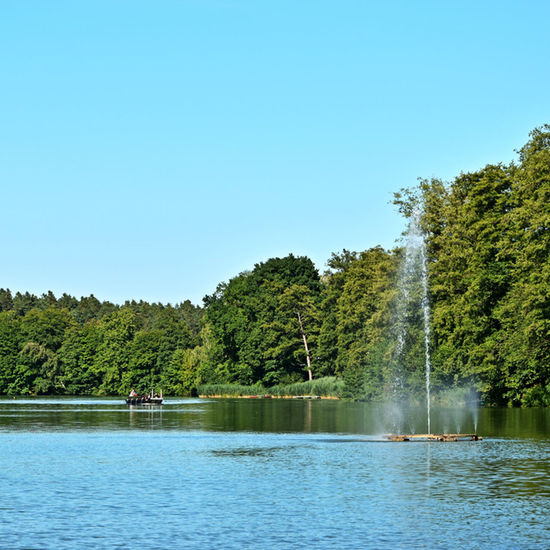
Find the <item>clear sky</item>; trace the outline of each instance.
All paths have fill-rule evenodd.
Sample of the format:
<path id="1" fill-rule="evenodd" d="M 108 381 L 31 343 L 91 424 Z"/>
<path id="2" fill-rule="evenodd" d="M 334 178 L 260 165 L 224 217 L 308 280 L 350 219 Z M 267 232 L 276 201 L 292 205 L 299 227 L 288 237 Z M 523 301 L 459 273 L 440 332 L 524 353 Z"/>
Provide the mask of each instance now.
<path id="1" fill-rule="evenodd" d="M 0 1 L 0 287 L 22 292 L 89 295 L 119 303 L 132 299 L 173 304 L 188 299 L 197 304 L 220 283 L 274 256 L 307 255 L 322 272 L 330 255 L 344 248 L 359 251 L 378 245 L 392 249 L 405 224 L 390 202 L 393 190 L 415 185 L 418 177 L 436 176 L 447 180 L 490 163 L 510 162 L 533 128 L 550 122 L 550 1 L 515 1 L 219 0 L 4 0 Z"/>

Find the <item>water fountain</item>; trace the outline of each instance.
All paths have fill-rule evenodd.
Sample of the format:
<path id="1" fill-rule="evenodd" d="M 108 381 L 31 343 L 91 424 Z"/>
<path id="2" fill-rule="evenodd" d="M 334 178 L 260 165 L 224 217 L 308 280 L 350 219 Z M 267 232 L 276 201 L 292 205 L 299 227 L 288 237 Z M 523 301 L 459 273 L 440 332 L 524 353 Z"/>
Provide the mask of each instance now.
<path id="1" fill-rule="evenodd" d="M 430 381 L 431 369 L 430 346 L 430 313 L 428 295 L 427 255 L 425 238 L 420 223 L 420 209 L 414 208 L 411 216 L 407 236 L 407 241 L 398 279 L 397 320 L 396 326 L 397 332 L 396 362 L 393 383 L 394 397 L 398 397 L 398 391 L 402 391 L 403 387 L 404 368 L 406 341 L 410 327 L 408 323 L 410 307 L 420 307 L 423 327 L 423 345 L 425 357 L 425 379 L 427 414 L 427 434 L 399 435 L 391 435 L 387 437 L 393 441 L 430 440 L 438 441 L 481 440 L 477 434 L 444 434 L 432 435 L 431 430 L 431 410 Z"/>

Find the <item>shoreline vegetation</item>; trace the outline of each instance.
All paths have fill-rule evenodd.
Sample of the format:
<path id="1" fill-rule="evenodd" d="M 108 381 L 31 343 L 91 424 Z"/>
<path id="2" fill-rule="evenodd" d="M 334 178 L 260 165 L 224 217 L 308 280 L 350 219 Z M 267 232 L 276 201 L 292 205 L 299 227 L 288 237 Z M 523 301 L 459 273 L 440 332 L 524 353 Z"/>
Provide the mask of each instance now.
<path id="1" fill-rule="evenodd" d="M 292 399 L 296 398 L 311 399 L 327 399 L 336 400 L 345 399 L 345 382 L 343 378 L 327 377 L 326 378 L 283 386 L 277 386 L 269 388 L 260 385 L 244 386 L 236 384 L 206 384 L 198 388 L 198 397 L 205 398 L 269 398 Z M 477 393 L 472 393 L 471 388 L 456 388 L 449 390 L 443 390 L 431 396 L 431 403 L 436 406 L 463 407 L 476 407 L 484 404 Z M 425 405 L 421 395 L 419 398 L 407 400 L 410 405 Z"/>
<path id="2" fill-rule="evenodd" d="M 266 396 L 273 398 L 316 397 L 324 399 L 340 399 L 344 388 L 344 381 L 336 377 L 326 377 L 310 381 L 286 385 L 274 386 L 269 388 L 262 385 L 258 385 L 246 386 L 234 384 L 209 384 L 203 385 L 198 388 L 198 397 L 237 397 Z"/>
<path id="3" fill-rule="evenodd" d="M 78 299 L 65 293 L 59 299 L 51 291 L 41 296 L 0 288 L 0 395 L 126 395 L 133 387 L 139 395 L 160 387 L 167 396 L 229 395 L 316 396 L 361 401 L 424 402 L 426 393 L 425 348 L 421 295 L 413 290 L 406 310 L 397 305 L 398 277 L 405 251 L 402 245 L 391 250 L 376 247 L 360 252 L 345 250 L 331 255 L 322 274 L 308 257 L 271 258 L 221 284 L 197 306 L 185 301 L 176 305 L 130 301 L 120 306 L 91 296 Z M 426 243 L 430 320 L 431 393 L 435 404 L 479 404 L 499 406 L 550 406 L 550 125 L 533 129 L 516 162 L 488 165 L 474 172 L 462 173 L 453 180 L 423 179 L 414 187 L 394 193 L 394 203 L 406 219 L 420 211 L 419 223 Z M 406 319 L 407 333 L 396 331 L 397 317 Z"/>
<path id="4" fill-rule="evenodd" d="M 307 400 L 311 399 L 332 400 L 339 400 L 339 397 L 325 396 L 309 395 L 297 396 L 289 395 L 285 395 L 273 396 L 268 394 L 262 395 L 226 395 L 222 394 L 218 395 L 199 394 L 198 397 L 201 398 L 233 398 L 238 399 L 255 398 L 284 399 L 302 399 Z"/>

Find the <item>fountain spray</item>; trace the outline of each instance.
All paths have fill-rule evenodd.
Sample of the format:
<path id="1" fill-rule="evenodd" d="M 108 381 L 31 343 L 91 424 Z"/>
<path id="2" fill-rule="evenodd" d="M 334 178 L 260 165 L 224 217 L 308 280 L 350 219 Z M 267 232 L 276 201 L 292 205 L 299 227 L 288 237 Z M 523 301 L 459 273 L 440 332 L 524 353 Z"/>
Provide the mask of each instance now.
<path id="1" fill-rule="evenodd" d="M 409 224 L 408 235 L 403 264 L 401 268 L 400 281 L 400 297 L 398 307 L 398 337 L 397 356 L 403 355 L 407 327 L 406 319 L 406 311 L 410 306 L 410 302 L 414 293 L 413 286 L 421 296 L 420 304 L 422 309 L 423 317 L 426 381 L 427 419 L 428 434 L 431 434 L 430 415 L 430 374 L 431 368 L 429 344 L 430 340 L 430 323 L 428 293 L 427 255 L 425 239 L 420 224 L 420 209 L 414 208 Z"/>

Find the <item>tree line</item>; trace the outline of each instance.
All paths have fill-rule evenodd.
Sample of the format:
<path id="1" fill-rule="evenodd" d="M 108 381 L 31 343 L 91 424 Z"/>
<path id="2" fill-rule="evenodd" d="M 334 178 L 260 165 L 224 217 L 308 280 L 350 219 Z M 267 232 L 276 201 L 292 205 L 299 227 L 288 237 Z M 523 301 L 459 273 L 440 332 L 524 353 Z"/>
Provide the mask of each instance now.
<path id="1" fill-rule="evenodd" d="M 430 260 L 430 279 L 434 361 L 440 377 L 450 383 L 475 385 L 490 402 L 501 404 L 550 405 L 550 126 L 546 125 L 531 131 L 528 143 L 518 151 L 518 160 L 509 164 L 488 165 L 476 172 L 461 174 L 449 183 L 434 179 L 420 181 L 416 188 L 403 190 L 396 194 L 395 201 L 404 215 L 409 216 L 415 206 L 422 206 L 422 225 L 426 233 Z"/>
<path id="2" fill-rule="evenodd" d="M 165 387 L 169 393 L 180 393 L 178 370 L 182 356 L 197 345 L 203 310 L 187 301 L 175 306 L 132 301 L 120 306 L 100 301 L 92 295 L 79 300 L 66 294 L 58 299 L 50 292 L 39 297 L 28 293 L 12 295 L 9 289 L 0 289 L 0 394 L 124 395 L 132 388 L 141 393 L 147 393 L 154 387 Z"/>
<path id="3" fill-rule="evenodd" d="M 51 292 L 40 297 L 0 289 L 0 393 L 119 395 L 133 387 L 141 393 L 153 386 L 162 387 L 167 395 L 194 395 L 203 384 L 261 385 L 266 388 L 326 377 L 336 377 L 344 381 L 343 396 L 354 399 L 419 398 L 425 391 L 424 327 L 419 295 L 413 295 L 405 313 L 408 330 L 403 338 L 395 333 L 399 307 L 398 279 L 404 253 L 403 245 L 390 250 L 377 247 L 361 252 L 344 250 L 331 255 L 322 274 L 308 257 L 271 258 L 219 285 L 200 308 L 187 301 L 175 306 L 132 301 L 120 306 L 91 297 L 78 299 L 65 294 L 58 300 Z M 462 173 L 449 183 L 433 178 L 394 194 L 394 203 L 406 218 L 418 209 L 427 247 L 430 317 L 431 384 L 434 395 L 456 392 L 494 404 L 550 405 L 550 126 L 535 129 L 513 163 L 486 166 L 476 172 Z"/>

